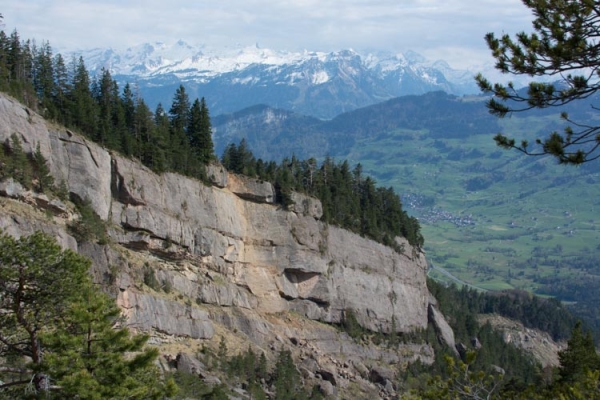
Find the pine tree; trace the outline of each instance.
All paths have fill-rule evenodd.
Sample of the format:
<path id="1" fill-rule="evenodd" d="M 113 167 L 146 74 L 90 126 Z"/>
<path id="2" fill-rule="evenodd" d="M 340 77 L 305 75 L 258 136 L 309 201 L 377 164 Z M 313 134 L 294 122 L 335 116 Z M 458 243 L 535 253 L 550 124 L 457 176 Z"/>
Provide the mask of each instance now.
<path id="1" fill-rule="evenodd" d="M 41 392 L 47 390 L 50 384 L 47 374 L 43 367 L 45 351 L 41 339 L 44 330 L 51 328 L 58 318 L 65 314 L 71 300 L 75 298 L 80 288 L 86 281 L 90 263 L 72 251 L 62 251 L 53 239 L 40 232 L 17 240 L 7 235 L 0 235 L 0 321 L 0 359 L 9 359 L 17 357 L 27 357 L 31 360 L 25 372 L 28 378 L 9 381 L 0 387 L 25 386 L 32 382 L 36 391 Z"/>
<path id="2" fill-rule="evenodd" d="M 280 350 L 274 372 L 274 383 L 277 399 L 286 400 L 293 400 L 296 396 L 297 392 L 301 389 L 299 381 L 300 379 L 298 371 L 296 369 L 295 365 L 291 356 L 291 352 L 287 350 Z"/>
<path id="3" fill-rule="evenodd" d="M 170 381 L 165 385 L 161 382 L 157 368 L 152 364 L 159 354 L 155 348 L 143 349 L 149 336 L 141 335 L 132 336 L 128 330 L 118 326 L 122 321 L 121 312 L 112 299 L 97 290 L 89 284 L 81 288 L 77 298 L 70 303 L 62 322 L 57 329 L 42 336 L 42 341 L 46 346 L 48 353 L 43 365 L 58 386 L 62 397 L 84 399 L 109 398 L 160 399 L 173 391 L 173 385 Z M 135 354 L 132 358 L 126 354 Z"/>
<path id="4" fill-rule="evenodd" d="M 202 159 L 201 138 L 202 120 L 200 104 L 197 98 L 190 108 L 186 132 L 190 146 L 189 150 L 191 156 L 188 165 L 188 174 L 198 177 L 203 176 L 204 166 L 205 164 Z"/>
<path id="5" fill-rule="evenodd" d="M 202 97 L 200 103 L 200 117 L 201 115 L 200 124 L 199 146 L 200 152 L 200 160 L 203 164 L 207 164 L 214 160 L 215 156 L 214 151 L 214 145 L 212 139 L 212 128 L 209 111 L 204 97 Z"/>
<path id="6" fill-rule="evenodd" d="M 112 80 L 111 91 L 112 110 L 111 119 L 114 133 L 113 134 L 116 140 L 116 144 L 110 147 L 119 151 L 125 155 L 130 156 L 133 154 L 135 145 L 133 136 L 129 126 L 127 124 L 127 118 L 126 113 L 134 111 L 125 109 L 125 99 L 120 96 L 120 90 L 118 84 L 115 80 Z M 132 105 L 126 105 L 129 107 Z"/>
<path id="7" fill-rule="evenodd" d="M 175 388 L 171 381 L 163 382 L 156 367 L 153 363 L 157 356 L 156 349 L 143 349 L 147 336 L 130 334 L 127 329 L 119 327 L 120 312 L 113 300 L 96 290 L 88 274 L 90 261 L 70 250 L 63 250 L 50 236 L 37 232 L 30 236 L 17 239 L 7 235 L 0 235 L 0 369 L 5 375 L 0 383 L 0 397 L 19 398 L 95 399 L 106 398 L 158 399 L 174 394 Z"/>
<path id="8" fill-rule="evenodd" d="M 121 101 L 118 91 L 118 84 L 113 80 L 109 71 L 103 68 L 100 80 L 92 84 L 93 89 L 92 92 L 95 101 L 98 105 L 98 125 L 93 140 L 105 146 L 120 151 L 128 155 L 128 142 L 125 136 L 124 118 Z"/>
<path id="9" fill-rule="evenodd" d="M 23 150 L 21 141 L 15 132 L 11 136 L 9 149 L 10 155 L 10 161 L 7 167 L 7 175 L 12 177 L 17 181 L 27 188 L 31 188 L 32 182 L 33 172 L 26 153 Z"/>
<path id="10" fill-rule="evenodd" d="M 32 156 L 32 160 L 34 165 L 35 170 L 35 174 L 37 181 L 37 191 L 44 192 L 50 190 L 53 186 L 54 180 L 47 165 L 47 161 L 41 152 L 40 145 L 38 142 L 35 151 Z"/>
<path id="11" fill-rule="evenodd" d="M 61 123 L 68 125 L 72 124 L 69 112 L 68 95 L 71 89 L 68 72 L 65 62 L 61 54 L 59 53 L 54 57 L 53 64 L 54 80 L 52 97 L 52 101 L 55 105 L 54 110 L 54 114 L 50 117 Z"/>
<path id="12" fill-rule="evenodd" d="M 156 171 L 173 170 L 173 163 L 171 158 L 169 157 L 170 153 L 170 122 L 166 112 L 159 102 L 154 113 L 155 133 L 156 141 L 152 144 L 150 144 L 150 149 L 146 151 L 148 154 L 152 154 L 153 164 Z"/>
<path id="13" fill-rule="evenodd" d="M 559 352 L 559 356 L 560 366 L 559 371 L 560 377 L 563 382 L 570 383 L 583 378 L 587 372 L 592 371 L 600 370 L 600 358 L 596 352 L 595 346 L 590 332 L 584 333 L 581 322 L 577 322 L 571 334 L 571 337 L 568 342 L 568 347 L 564 350 Z"/>
<path id="14" fill-rule="evenodd" d="M 8 39 L 6 55 L 8 71 L 8 85 L 10 93 L 21 101 L 26 105 L 34 109 L 37 109 L 37 101 L 34 89 L 32 83 L 32 73 L 31 69 L 32 65 L 32 56 L 29 41 L 21 43 L 21 40 L 17 31 L 15 29 Z"/>
<path id="15" fill-rule="evenodd" d="M 214 148 L 212 140 L 212 130 L 208 110 L 204 99 L 203 97 L 200 102 L 197 98 L 192 105 L 190 110 L 187 128 L 187 133 L 193 154 L 197 161 L 204 165 L 206 165 L 214 159 Z"/>
<path id="16" fill-rule="evenodd" d="M 23 56 L 23 51 L 21 42 L 20 37 L 16 29 L 10 35 L 8 51 L 8 63 L 10 67 L 10 77 L 11 81 L 25 80 L 27 76 L 26 71 L 25 59 Z"/>
<path id="17" fill-rule="evenodd" d="M 125 154 L 127 154 L 139 158 L 141 151 L 141 140 L 138 129 L 136 131 L 136 123 L 135 119 L 136 115 L 136 100 L 130 85 L 128 82 L 124 87 L 120 102 L 120 106 L 123 120 L 122 145 L 125 150 L 126 148 Z"/>
<path id="18" fill-rule="evenodd" d="M 492 33 L 488 33 L 485 39 L 496 61 L 496 69 L 503 73 L 536 77 L 546 76 L 553 77 L 552 82 L 531 82 L 525 95 L 513 85 L 492 84 L 480 74 L 475 78 L 482 91 L 495 95 L 487 104 L 491 112 L 500 117 L 516 112 L 551 107 L 559 107 L 576 100 L 588 98 L 600 89 L 600 82 L 597 78 L 600 67 L 600 55 L 597 44 L 598 30 L 600 26 L 600 9 L 597 1 L 585 0 L 546 0 L 522 0 L 533 13 L 533 33 L 519 32 L 513 40 L 507 33 L 498 38 Z M 535 147 L 525 140 L 519 142 L 500 133 L 494 138 L 500 147 L 516 149 L 528 155 L 553 155 L 560 163 L 579 164 L 600 158 L 600 126 L 577 123 L 569 118 L 568 114 L 563 112 L 560 117 L 571 124 L 562 133 L 550 132 L 546 138 L 536 139 Z"/>
<path id="19" fill-rule="evenodd" d="M 4 91 L 8 91 L 9 87 L 10 77 L 10 66 L 8 58 L 9 54 L 9 37 L 3 32 L 5 31 L 0 31 L 0 90 Z"/>
<path id="20" fill-rule="evenodd" d="M 143 164 L 153 169 L 157 161 L 153 158 L 152 146 L 164 146 L 164 143 L 157 143 L 156 132 L 157 131 L 153 121 L 153 116 L 150 110 L 142 98 L 140 97 L 136 99 L 134 110 L 132 126 L 132 130 L 136 145 L 135 150 L 133 155 L 142 161 Z"/>
<path id="21" fill-rule="evenodd" d="M 33 59 L 33 81 L 35 90 L 43 108 L 44 115 L 51 117 L 56 114 L 55 105 L 53 101 L 54 85 L 54 80 L 53 61 L 52 50 L 48 42 L 43 42 L 40 48 L 33 52 L 34 61 Z"/>
<path id="22" fill-rule="evenodd" d="M 92 137 L 96 134 L 97 118 L 97 107 L 90 89 L 91 83 L 89 75 L 82 57 L 77 60 L 74 58 L 71 64 L 72 72 L 72 79 L 69 103 L 71 108 L 70 113 L 72 119 L 72 123 L 77 127 L 85 134 Z"/>
<path id="23" fill-rule="evenodd" d="M 189 99 L 187 94 L 183 85 L 180 85 L 175 94 L 172 105 L 169 111 L 170 128 L 169 149 L 169 157 L 172 164 L 172 168 L 176 171 L 186 173 L 188 166 L 188 159 L 190 154 L 189 141 L 186 133 L 186 129 L 188 124 L 190 109 Z"/>

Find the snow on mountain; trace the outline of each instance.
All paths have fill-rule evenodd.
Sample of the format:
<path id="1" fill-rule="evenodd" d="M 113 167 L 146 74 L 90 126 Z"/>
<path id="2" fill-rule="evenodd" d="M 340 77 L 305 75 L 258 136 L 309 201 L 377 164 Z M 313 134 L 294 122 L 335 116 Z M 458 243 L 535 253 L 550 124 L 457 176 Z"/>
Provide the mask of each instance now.
<path id="1" fill-rule="evenodd" d="M 457 95 L 479 93 L 473 78 L 476 72 L 455 70 L 444 61 L 430 61 L 415 52 L 400 54 L 377 52 L 362 54 L 350 49 L 333 52 L 317 52 L 311 51 L 293 52 L 264 49 L 257 45 L 237 48 L 213 48 L 203 45 L 191 45 L 181 40 L 173 44 L 148 43 L 122 50 L 108 49 L 95 49 L 75 54 L 83 56 L 90 73 L 94 76 L 104 67 L 120 82 L 135 82 L 150 105 L 169 102 L 175 87 L 183 82 L 193 95 L 205 96 L 213 113 L 233 112 L 255 104 L 266 104 L 322 118 L 331 118 L 338 114 L 398 96 L 441 90 Z"/>
<path id="2" fill-rule="evenodd" d="M 352 50 L 344 50 L 330 53 L 305 51 L 301 52 L 292 52 L 263 49 L 257 45 L 240 48 L 228 48 L 216 49 L 203 46 L 192 46 L 181 40 L 171 45 L 159 42 L 151 44 L 147 43 L 120 51 L 112 49 L 95 49 L 77 53 L 83 56 L 90 71 L 95 72 L 103 68 L 109 69 L 113 75 L 130 75 L 147 78 L 164 74 L 174 74 L 182 79 L 191 80 L 202 80 L 224 74 L 243 70 L 253 65 L 261 65 L 267 67 L 309 65 L 316 63 L 323 64 L 339 62 L 348 62 L 357 57 L 364 70 L 378 71 L 382 75 L 410 67 L 415 73 L 421 74 L 425 79 L 432 79 L 427 69 L 440 70 L 439 66 L 443 67 L 445 73 L 458 72 L 459 76 L 466 71 L 454 71 L 443 61 L 431 63 L 413 51 L 402 54 L 381 53 L 362 56 Z M 324 71 L 318 71 L 310 78 L 314 85 L 327 82 L 331 77 Z M 356 74 L 358 70 L 349 69 L 345 71 Z"/>
<path id="3" fill-rule="evenodd" d="M 253 64 L 259 64 L 275 66 L 298 62 L 308 57 L 321 56 L 325 55 L 313 53 L 292 53 L 262 49 L 257 46 L 251 46 L 238 49 L 222 49 L 218 51 L 204 46 L 192 46 L 181 40 L 172 45 L 159 42 L 152 44 L 148 43 L 129 48 L 124 51 L 118 51 L 111 49 L 96 49 L 80 52 L 91 71 L 107 68 L 114 75 L 134 75 L 142 77 L 150 77 L 154 75 L 168 73 L 180 73 L 184 71 L 183 75 L 189 75 L 191 70 L 203 76 L 211 76 L 241 70 Z"/>

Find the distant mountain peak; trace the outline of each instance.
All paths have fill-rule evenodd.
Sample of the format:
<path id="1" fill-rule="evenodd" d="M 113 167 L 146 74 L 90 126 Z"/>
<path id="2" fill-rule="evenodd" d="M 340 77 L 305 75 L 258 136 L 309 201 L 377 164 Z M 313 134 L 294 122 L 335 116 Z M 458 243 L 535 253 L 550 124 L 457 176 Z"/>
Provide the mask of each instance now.
<path id="1" fill-rule="evenodd" d="M 427 59 L 423 56 L 411 50 L 408 50 L 408 51 L 404 53 L 404 57 L 409 61 L 415 63 L 423 63 L 427 62 Z"/>
<path id="2" fill-rule="evenodd" d="M 112 49 L 95 49 L 75 54 L 83 56 L 91 73 L 95 74 L 105 67 L 121 82 L 135 81 L 149 104 L 168 104 L 176 86 L 183 83 L 193 92 L 205 97 L 213 114 L 234 111 L 259 103 L 328 119 L 338 114 L 398 96 L 442 90 L 455 95 L 479 93 L 473 78 L 475 71 L 454 70 L 443 59 L 432 62 L 416 52 L 396 53 L 379 51 L 362 54 L 351 48 L 328 52 L 306 50 L 294 52 L 263 48 L 258 44 L 217 49 L 204 45 L 193 45 L 180 40 L 171 44 L 162 42 L 146 43 L 120 51 Z M 173 89 L 167 96 L 166 86 Z"/>
<path id="3" fill-rule="evenodd" d="M 397 65 L 406 65 L 408 61 L 415 63 L 422 63 L 426 61 L 424 57 L 414 52 L 409 52 L 410 57 L 401 54 L 383 53 L 362 55 L 351 48 L 328 52 L 322 52 L 307 50 L 300 52 L 290 52 L 263 48 L 257 43 L 251 46 L 215 49 L 204 45 L 191 45 L 181 39 L 173 44 L 161 42 L 147 43 L 127 48 L 124 52 L 112 49 L 95 49 L 78 52 L 77 55 L 83 55 L 91 72 L 99 70 L 103 67 L 108 68 L 116 75 L 141 75 L 140 71 L 145 71 L 149 74 L 155 73 L 176 72 L 180 66 L 210 73 L 225 73 L 237 70 L 253 64 L 259 64 L 268 66 L 279 65 L 300 64 L 310 60 L 327 61 L 347 59 L 357 59 L 368 69 L 372 69 L 381 61 L 385 62 L 392 61 Z M 156 66 L 161 66 L 165 70 L 156 71 L 152 68 L 140 69 L 139 65 L 147 63 Z"/>

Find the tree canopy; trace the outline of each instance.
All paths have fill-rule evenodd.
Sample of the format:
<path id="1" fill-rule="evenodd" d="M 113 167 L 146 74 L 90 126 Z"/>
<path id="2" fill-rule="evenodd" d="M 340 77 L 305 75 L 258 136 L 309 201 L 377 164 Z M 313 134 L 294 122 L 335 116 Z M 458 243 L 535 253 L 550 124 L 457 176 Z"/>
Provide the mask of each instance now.
<path id="1" fill-rule="evenodd" d="M 0 91 L 5 91 L 48 119 L 80 132 L 105 147 L 136 159 L 157 172 L 171 171 L 201 179 L 206 179 L 205 167 L 215 159 L 212 138 L 212 130 L 209 111 L 203 98 L 192 103 L 183 86 L 179 87 L 174 96 L 172 105 L 168 111 L 160 104 L 153 114 L 134 86 L 126 83 L 122 91 L 108 69 L 102 69 L 97 76 L 90 76 L 82 57 L 72 59 L 67 63 L 60 54 L 54 54 L 49 42 L 42 42 L 39 46 L 29 40 L 23 41 L 16 30 L 9 35 L 0 30 Z"/>
<path id="2" fill-rule="evenodd" d="M 337 162 L 329 156 L 319 164 L 316 159 L 300 160 L 295 157 L 283 159 L 280 165 L 273 161 L 266 162 L 261 159 L 256 159 L 243 138 L 238 145 L 230 144 L 226 147 L 221 158 L 222 165 L 231 172 L 258 178 L 273 183 L 276 194 L 276 202 L 286 207 L 294 204 L 290 193 L 294 191 L 304 193 L 319 199 L 323 207 L 322 221 L 335 225 L 390 246 L 400 252 L 404 251 L 401 245 L 395 241 L 395 237 L 404 237 L 413 246 L 419 249 L 423 247 L 424 239 L 420 231 L 419 221 L 414 217 L 408 215 L 404 209 L 400 198 L 391 187 L 376 187 L 377 182 L 369 176 L 364 175 L 360 163 L 351 169 L 348 161 Z"/>
<path id="3" fill-rule="evenodd" d="M 600 6 L 596 0 L 523 0 L 524 4 L 533 11 L 533 33 L 519 32 L 513 39 L 507 33 L 498 38 L 492 33 L 488 33 L 485 39 L 496 61 L 495 67 L 503 73 L 539 77 L 555 78 L 553 82 L 532 81 L 526 90 L 518 90 L 512 82 L 505 85 L 497 83 L 493 84 L 478 73 L 476 80 L 482 91 L 495 96 L 486 104 L 492 114 L 503 117 L 513 112 L 563 106 L 571 102 L 588 98 L 600 90 L 600 46 L 598 39 L 600 32 Z M 600 158 L 600 126 L 574 121 L 563 111 L 560 117 L 569 124 L 561 131 L 550 132 L 546 138 L 537 138 L 534 146 L 526 140 L 517 141 L 502 134 L 495 135 L 498 146 L 516 149 L 528 155 L 552 155 L 561 163 L 577 165 Z M 597 107 L 591 106 L 591 111 L 596 111 Z"/>
<path id="4" fill-rule="evenodd" d="M 38 232 L 30 236 L 17 239 L 5 234 L 0 235 L 0 398 L 96 399 L 105 398 L 159 399 L 174 393 L 175 387 L 171 381 L 163 382 L 154 363 L 158 353 L 156 349 L 144 348 L 148 336 L 132 334 L 121 325 L 120 311 L 114 301 L 99 291 L 92 283 L 88 273 L 90 261 L 70 250 L 62 250 L 55 240 L 44 234 Z"/>

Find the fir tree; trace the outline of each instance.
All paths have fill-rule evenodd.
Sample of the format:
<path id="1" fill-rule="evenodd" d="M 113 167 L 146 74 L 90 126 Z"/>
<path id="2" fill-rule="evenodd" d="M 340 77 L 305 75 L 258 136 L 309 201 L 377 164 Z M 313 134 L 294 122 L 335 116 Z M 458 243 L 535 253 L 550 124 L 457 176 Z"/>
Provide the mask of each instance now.
<path id="1" fill-rule="evenodd" d="M 83 133 L 91 136 L 95 134 L 97 123 L 97 117 L 96 104 L 94 100 L 90 89 L 91 83 L 89 75 L 82 57 L 77 60 L 73 59 L 71 64 L 72 72 L 72 81 L 71 85 L 72 89 L 70 93 L 69 104 L 71 108 L 70 113 L 73 124 L 80 129 Z"/>
<path id="2" fill-rule="evenodd" d="M 169 147 L 169 155 L 173 170 L 186 172 L 188 167 L 188 159 L 190 154 L 189 141 L 186 133 L 186 129 L 188 124 L 190 108 L 189 99 L 187 94 L 183 85 L 180 85 L 175 94 L 172 105 L 169 111 L 170 128 Z"/>
<path id="3" fill-rule="evenodd" d="M 52 50 L 48 42 L 43 42 L 40 48 L 35 51 L 33 55 L 34 59 L 33 78 L 33 83 L 38 97 L 43 107 L 43 114 L 51 117 L 56 114 L 55 105 L 53 101 L 54 85 L 54 80 L 53 61 Z"/>
<path id="4" fill-rule="evenodd" d="M 11 160 L 7 167 L 7 175 L 12 177 L 27 188 L 31 188 L 32 182 L 33 172 L 26 153 L 23 150 L 21 141 L 15 132 L 11 136 L 9 150 Z"/>
<path id="5" fill-rule="evenodd" d="M 214 152 L 212 138 L 212 130 L 208 110 L 204 98 L 200 102 L 197 98 L 190 108 L 189 119 L 187 129 L 187 133 L 194 157 L 199 162 L 204 165 L 206 165 L 214 159 Z"/>
<path id="6" fill-rule="evenodd" d="M 64 59 L 60 53 L 54 57 L 53 64 L 54 80 L 52 98 L 54 105 L 53 113 L 50 117 L 66 125 L 71 125 L 71 120 L 69 113 L 68 94 L 70 93 L 71 89 L 69 81 L 68 71 Z"/>
<path id="7" fill-rule="evenodd" d="M 581 322 L 577 322 L 573 330 L 566 349 L 559 352 L 559 358 L 560 364 L 559 373 L 562 381 L 568 383 L 572 383 L 585 377 L 586 373 L 590 371 L 600 370 L 600 358 L 596 352 L 595 346 L 590 332 L 584 333 Z"/>
<path id="8" fill-rule="evenodd" d="M 153 363 L 157 356 L 156 349 L 143 349 L 147 336 L 131 336 L 127 329 L 119 328 L 120 312 L 113 300 L 97 291 L 88 274 L 90 261 L 69 250 L 64 250 L 50 237 L 38 232 L 30 236 L 15 239 L 7 235 L 0 235 L 0 372 L 5 374 L 0 382 L 0 396 L 6 395 L 10 398 L 70 398 L 87 399 L 110 398 L 161 399 L 174 393 L 175 388 L 172 382 L 163 382 Z M 19 365 L 16 360 L 26 360 Z M 130 358 L 129 352 L 136 353 Z"/>
<path id="9" fill-rule="evenodd" d="M 52 188 L 54 184 L 54 180 L 47 165 L 47 161 L 41 152 L 40 145 L 38 142 L 35 151 L 32 156 L 32 160 L 34 165 L 36 178 L 37 178 L 37 188 L 40 192 L 44 192 Z"/>

